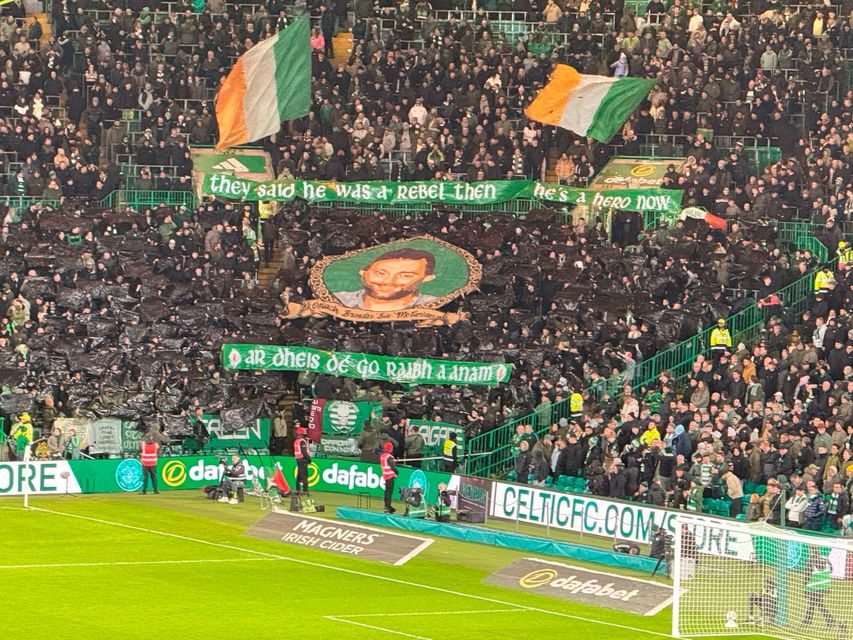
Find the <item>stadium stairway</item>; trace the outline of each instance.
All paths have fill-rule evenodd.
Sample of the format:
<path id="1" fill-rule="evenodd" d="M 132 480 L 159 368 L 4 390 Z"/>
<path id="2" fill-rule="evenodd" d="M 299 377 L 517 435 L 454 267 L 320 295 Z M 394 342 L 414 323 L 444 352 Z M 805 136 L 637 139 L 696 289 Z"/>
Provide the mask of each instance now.
<path id="1" fill-rule="evenodd" d="M 353 45 L 353 37 L 351 32 L 341 32 L 333 37 L 332 45 L 333 55 L 333 60 L 335 68 L 347 65 Z"/>
<path id="2" fill-rule="evenodd" d="M 259 286 L 270 291 L 279 271 L 283 265 L 283 261 L 281 255 L 281 247 L 276 246 L 271 261 L 268 263 L 261 262 L 258 272 L 258 282 Z M 276 290 L 275 294 L 279 294 Z"/>
<path id="3" fill-rule="evenodd" d="M 551 183 L 555 183 L 558 181 L 555 170 L 556 164 L 560 156 L 560 152 L 555 148 L 551 148 L 548 153 L 545 177 L 545 182 Z"/>
<path id="4" fill-rule="evenodd" d="M 295 440 L 295 426 L 293 422 L 293 407 L 300 402 L 300 397 L 298 393 L 295 389 L 290 389 L 282 399 L 280 399 L 276 406 L 279 411 L 283 410 L 286 424 L 287 424 L 287 434 L 285 444 L 285 453 L 293 451 L 293 440 Z"/>
<path id="5" fill-rule="evenodd" d="M 43 12 L 42 12 L 28 14 L 24 19 L 23 26 L 23 32 L 26 33 L 33 22 L 39 22 L 42 28 L 43 34 L 40 40 L 41 45 L 47 42 L 52 35 L 52 26 L 49 15 Z"/>

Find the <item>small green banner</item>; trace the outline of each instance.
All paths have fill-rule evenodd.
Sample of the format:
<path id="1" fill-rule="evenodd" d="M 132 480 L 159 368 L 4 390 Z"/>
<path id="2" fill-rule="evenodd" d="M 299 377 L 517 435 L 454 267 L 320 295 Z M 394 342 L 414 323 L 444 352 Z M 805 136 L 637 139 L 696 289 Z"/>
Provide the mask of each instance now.
<path id="1" fill-rule="evenodd" d="M 418 426 L 420 435 L 423 437 L 427 446 L 441 446 L 451 433 L 457 433 L 458 441 L 461 445 L 464 434 L 464 430 L 461 426 L 454 424 L 437 421 L 433 421 L 410 419 L 408 421 L 409 426 Z"/>
<path id="2" fill-rule="evenodd" d="M 201 420 L 208 432 L 209 439 L 205 445 L 204 450 L 214 450 L 241 447 L 257 449 L 258 448 L 266 449 L 269 445 L 271 426 L 270 418 L 257 418 L 252 425 L 232 432 L 226 432 L 222 430 L 220 417 L 216 415 L 202 415 Z"/>
<path id="3" fill-rule="evenodd" d="M 394 382 L 399 384 L 494 385 L 509 381 L 514 365 L 507 363 L 488 363 L 391 357 L 360 353 L 323 351 L 307 347 L 270 345 L 225 344 L 222 348 L 222 361 L 226 369 L 237 370 L 305 371 L 343 377 Z"/>
<path id="4" fill-rule="evenodd" d="M 298 198 L 313 202 L 353 202 L 392 205 L 427 203 L 487 205 L 504 202 L 518 198 L 530 198 L 567 204 L 637 211 L 655 211 L 680 212 L 683 191 L 653 188 L 647 189 L 612 189 L 604 193 L 598 190 L 563 186 L 559 184 L 525 180 L 468 182 L 448 181 L 391 182 L 374 181 L 362 182 L 341 182 L 298 180 L 273 180 L 258 182 L 220 173 L 205 173 L 202 182 L 202 195 L 247 201 L 291 201 Z"/>
<path id="5" fill-rule="evenodd" d="M 209 440 L 200 448 L 204 451 L 217 451 L 225 449 L 236 449 L 240 447 L 266 450 L 269 445 L 271 430 L 271 422 L 269 418 L 259 418 L 251 425 L 235 431 L 228 432 L 222 431 L 220 415 L 201 415 L 201 421 L 208 432 Z M 124 421 L 121 426 L 121 452 L 132 455 L 139 455 L 140 445 L 144 438 L 144 432 L 138 429 L 137 423 Z"/>

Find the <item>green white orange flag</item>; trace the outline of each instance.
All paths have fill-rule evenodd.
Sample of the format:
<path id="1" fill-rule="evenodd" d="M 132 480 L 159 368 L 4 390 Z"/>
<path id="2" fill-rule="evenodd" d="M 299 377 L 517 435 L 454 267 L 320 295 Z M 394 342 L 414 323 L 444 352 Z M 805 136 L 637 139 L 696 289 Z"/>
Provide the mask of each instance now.
<path id="1" fill-rule="evenodd" d="M 216 103 L 216 114 L 219 130 L 218 150 L 255 141 L 278 132 L 282 121 L 294 119 L 307 115 L 311 105 L 311 54 L 309 17 L 303 14 L 285 29 L 256 45 L 238 59 L 235 65 L 222 84 Z"/>
<path id="2" fill-rule="evenodd" d="M 590 137 L 605 143 L 611 139 L 656 84 L 657 79 L 619 78 L 581 74 L 570 66 L 560 64 L 555 67 L 551 79 L 525 111 L 526 115 L 533 120 L 570 130 L 579 135 Z"/>

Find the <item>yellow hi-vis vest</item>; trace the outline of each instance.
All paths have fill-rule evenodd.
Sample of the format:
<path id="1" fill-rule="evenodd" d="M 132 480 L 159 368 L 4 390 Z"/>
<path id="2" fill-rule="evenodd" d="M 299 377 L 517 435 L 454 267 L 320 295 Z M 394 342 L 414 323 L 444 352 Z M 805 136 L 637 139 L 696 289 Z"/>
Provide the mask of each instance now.
<path id="1" fill-rule="evenodd" d="M 732 347 L 732 338 L 727 328 L 722 328 L 716 327 L 712 332 L 710 338 L 710 344 L 711 348 L 718 347 Z"/>
<path id="2" fill-rule="evenodd" d="M 265 220 L 275 215 L 276 211 L 276 203 L 273 201 L 260 201 L 258 205 L 259 214 L 260 220 Z"/>
<path id="3" fill-rule="evenodd" d="M 446 439 L 443 445 L 443 453 L 442 457 L 444 461 L 449 462 L 453 462 L 454 458 L 454 449 L 458 446 L 456 442 L 452 440 Z"/>
<path id="4" fill-rule="evenodd" d="M 570 410 L 571 414 L 579 414 L 583 412 L 583 398 L 582 394 L 576 392 L 571 394 L 570 399 Z"/>
<path id="5" fill-rule="evenodd" d="M 833 276 L 831 272 L 825 269 L 818 272 L 815 277 L 814 288 L 815 291 L 824 291 L 828 289 L 829 282 L 833 281 Z"/>
<path id="6" fill-rule="evenodd" d="M 853 247 L 849 248 L 838 250 L 838 261 L 839 265 L 848 265 L 853 264 Z"/>

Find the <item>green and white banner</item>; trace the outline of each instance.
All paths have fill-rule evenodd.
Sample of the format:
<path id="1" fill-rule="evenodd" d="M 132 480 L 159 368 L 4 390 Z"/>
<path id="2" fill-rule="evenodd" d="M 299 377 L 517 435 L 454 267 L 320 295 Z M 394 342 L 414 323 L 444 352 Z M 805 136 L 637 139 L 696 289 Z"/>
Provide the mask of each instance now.
<path id="1" fill-rule="evenodd" d="M 324 351 L 312 348 L 295 346 L 227 344 L 222 346 L 222 362 L 226 369 L 238 370 L 305 371 L 343 377 L 394 382 L 399 384 L 494 385 L 509 381 L 514 365 L 507 363 L 488 363 L 392 357 L 361 353 Z"/>
<path id="2" fill-rule="evenodd" d="M 423 437 L 427 446 L 442 446 L 444 441 L 449 438 L 450 433 L 456 433 L 458 441 L 461 445 L 464 437 L 464 430 L 461 426 L 454 424 L 437 421 L 433 421 L 410 419 L 408 421 L 409 426 L 418 426 L 420 435 Z"/>
<path id="3" fill-rule="evenodd" d="M 309 437 L 315 441 L 320 440 L 319 449 L 326 457 L 359 457 L 361 452 L 358 446 L 358 436 L 369 421 L 382 419 L 382 407 L 380 403 L 314 399 L 309 414 Z"/>
<path id="4" fill-rule="evenodd" d="M 310 418 L 311 422 L 320 420 L 323 435 L 332 435 L 339 436 L 360 434 L 366 424 L 373 420 L 380 420 L 383 413 L 381 404 L 373 402 L 356 402 L 333 400 L 315 399 L 312 403 Z"/>
<path id="5" fill-rule="evenodd" d="M 205 173 L 202 184 L 202 195 L 245 201 L 291 201 L 298 198 L 313 202 L 352 202 L 370 204 L 398 205 L 426 203 L 439 203 L 451 205 L 483 205 L 499 203 L 519 198 L 528 198 L 575 205 L 584 205 L 596 208 L 613 208 L 635 211 L 664 211 L 676 213 L 681 209 L 683 191 L 656 188 L 640 189 L 612 189 L 604 193 L 595 189 L 569 187 L 558 184 L 527 180 L 486 181 L 478 182 L 437 181 L 395 182 L 370 181 L 364 182 L 341 182 L 298 180 L 273 180 L 258 182 L 220 173 Z"/>
<path id="6" fill-rule="evenodd" d="M 228 433 L 222 429 L 220 415 L 202 415 L 201 420 L 208 432 L 209 439 L 203 446 L 203 451 L 213 451 L 227 449 L 235 449 L 241 447 L 255 449 L 268 449 L 271 431 L 271 422 L 269 418 L 257 418 L 252 425 Z M 123 453 L 133 456 L 138 455 L 141 443 L 144 438 L 144 432 L 139 429 L 137 422 L 122 421 L 120 427 L 120 449 L 116 451 L 107 451 L 107 453 Z"/>
<path id="7" fill-rule="evenodd" d="M 221 427 L 221 421 L 219 415 L 202 415 L 201 420 L 208 432 L 210 438 L 204 448 L 208 450 L 234 448 L 239 446 L 256 449 L 261 448 L 266 449 L 269 445 L 271 426 L 270 418 L 256 418 L 254 424 L 232 432 L 225 432 Z"/>
<path id="8" fill-rule="evenodd" d="M 323 435 L 319 448 L 323 456 L 333 458 L 359 458 L 361 454 L 361 450 L 358 445 L 358 438 L 351 436 L 341 436 Z"/>

